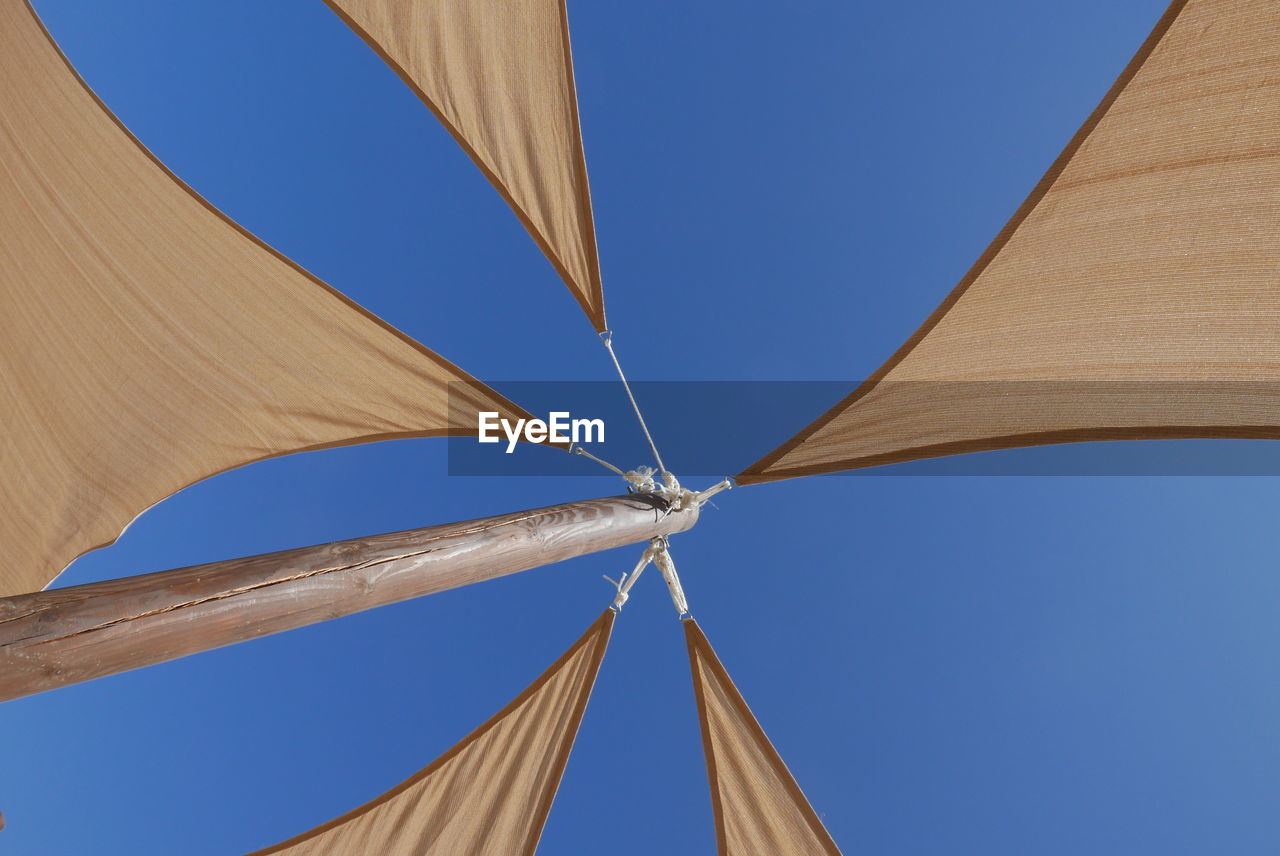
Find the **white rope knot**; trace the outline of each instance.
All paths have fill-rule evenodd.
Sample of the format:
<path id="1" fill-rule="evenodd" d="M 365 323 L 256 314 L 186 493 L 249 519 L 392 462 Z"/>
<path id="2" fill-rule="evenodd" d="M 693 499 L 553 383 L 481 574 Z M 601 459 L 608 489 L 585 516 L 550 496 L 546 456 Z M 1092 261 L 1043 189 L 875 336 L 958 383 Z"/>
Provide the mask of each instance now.
<path id="1" fill-rule="evenodd" d="M 670 472 L 665 470 L 661 471 L 661 480 L 658 479 L 659 472 L 654 468 L 646 466 L 641 466 L 622 474 L 635 492 L 656 494 L 671 502 L 680 496 L 682 490 L 676 477 Z"/>
<path id="2" fill-rule="evenodd" d="M 670 511 L 679 511 L 699 508 L 719 492 L 733 487 L 732 481 L 727 478 L 703 491 L 694 491 L 683 487 L 671 471 L 662 470 L 659 482 L 655 468 L 641 466 L 622 475 L 635 493 L 655 494 L 667 501 Z"/>
<path id="3" fill-rule="evenodd" d="M 684 488 L 672 472 L 661 470 L 661 480 L 658 479 L 659 471 L 652 467 L 640 466 L 625 472 L 614 465 L 594 455 L 578 444 L 571 444 L 568 450 L 570 454 L 584 456 L 600 464 L 621 477 L 628 483 L 628 489 L 633 493 L 657 495 L 668 503 L 668 513 L 699 508 L 717 493 L 733 487 L 732 481 L 727 478 L 703 491 L 694 491 Z"/>
<path id="4" fill-rule="evenodd" d="M 660 493 L 660 488 L 655 477 L 657 472 L 654 468 L 646 466 L 640 466 L 635 469 L 624 473 L 623 477 L 636 493 Z"/>

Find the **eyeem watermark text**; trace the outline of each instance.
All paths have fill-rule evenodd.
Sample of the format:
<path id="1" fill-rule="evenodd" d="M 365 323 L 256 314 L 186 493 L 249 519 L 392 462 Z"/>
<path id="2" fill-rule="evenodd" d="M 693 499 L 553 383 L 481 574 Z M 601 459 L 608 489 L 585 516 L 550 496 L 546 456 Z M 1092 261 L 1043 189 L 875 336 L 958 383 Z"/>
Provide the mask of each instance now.
<path id="1" fill-rule="evenodd" d="M 603 419 L 574 419 L 569 412 L 549 412 L 547 420 L 535 419 L 519 419 L 514 422 L 501 417 L 498 412 L 482 411 L 478 413 L 477 438 L 479 443 L 499 443 L 504 437 L 507 441 L 506 453 L 511 454 L 521 439 L 533 444 L 550 443 L 603 443 L 605 439 L 605 428 Z"/>

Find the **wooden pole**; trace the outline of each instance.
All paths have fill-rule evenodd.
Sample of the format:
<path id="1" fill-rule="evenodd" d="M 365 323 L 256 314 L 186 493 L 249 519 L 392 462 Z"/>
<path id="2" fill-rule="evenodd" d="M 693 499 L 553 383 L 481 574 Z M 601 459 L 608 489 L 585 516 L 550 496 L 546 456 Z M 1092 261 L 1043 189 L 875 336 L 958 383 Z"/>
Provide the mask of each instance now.
<path id="1" fill-rule="evenodd" d="M 666 502 L 653 495 L 630 495 L 563 504 L 477 520 L 380 535 L 0 599 L 0 702 L 132 669 L 586 554 L 687 530 L 698 520 L 698 510 L 670 511 Z"/>

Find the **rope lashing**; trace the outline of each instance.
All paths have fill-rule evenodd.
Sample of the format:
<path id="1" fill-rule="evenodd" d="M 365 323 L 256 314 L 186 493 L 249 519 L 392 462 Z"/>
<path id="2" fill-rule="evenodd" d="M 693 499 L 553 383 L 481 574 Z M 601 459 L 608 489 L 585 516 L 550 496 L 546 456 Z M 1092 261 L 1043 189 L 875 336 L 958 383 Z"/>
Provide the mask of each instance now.
<path id="1" fill-rule="evenodd" d="M 616 590 L 616 595 L 609 607 L 618 613 L 629 598 L 629 591 L 649 564 L 654 561 L 659 548 L 654 544 L 660 540 L 656 538 L 651 540 L 641 557 L 632 571 L 628 573 L 624 572 L 620 580 L 616 581 L 604 574 L 604 579 L 614 585 Z"/>
<path id="2" fill-rule="evenodd" d="M 661 548 L 655 555 L 653 560 L 662 574 L 678 616 L 682 619 L 689 615 L 689 607 L 678 576 L 665 536 L 653 540 L 661 542 Z"/>
<path id="3" fill-rule="evenodd" d="M 668 503 L 668 513 L 701 507 L 719 492 L 733 487 L 733 482 L 727 478 L 701 492 L 685 489 L 666 467 L 612 344 L 612 331 L 602 331 L 600 337 L 613 363 L 658 467 L 641 466 L 626 472 L 588 452 L 576 443 L 570 446 L 570 453 L 584 455 L 624 478 L 632 492 L 658 495 Z M 616 581 L 604 576 L 615 588 L 615 597 L 609 608 L 618 613 L 628 600 L 630 590 L 651 562 L 659 567 L 678 615 L 682 619 L 689 615 L 689 607 L 665 535 L 651 539 L 633 570 Z"/>
<path id="4" fill-rule="evenodd" d="M 578 444 L 570 444 L 569 453 L 587 457 L 623 478 L 628 484 L 630 492 L 644 494 L 656 494 L 669 502 L 669 511 L 678 511 L 702 506 L 718 493 L 734 486 L 731 478 L 726 478 L 702 491 L 694 491 L 683 488 L 674 475 L 668 472 L 663 474 L 665 480 L 659 481 L 656 477 L 658 472 L 652 467 L 640 466 L 633 470 L 625 472 L 618 467 L 594 455 Z"/>
<path id="5" fill-rule="evenodd" d="M 623 574 L 617 582 L 607 576 L 603 578 L 615 586 L 616 594 L 610 608 L 619 613 L 629 598 L 629 592 L 642 573 L 651 563 L 657 566 L 662 574 L 678 616 L 683 618 L 689 615 L 689 607 L 677 572 L 669 550 L 669 542 L 665 536 L 658 536 L 650 540 L 639 561 L 631 572 Z"/>
<path id="6" fill-rule="evenodd" d="M 657 472 L 653 467 L 640 466 L 635 469 L 624 473 L 623 477 L 628 483 L 632 491 L 638 493 L 659 493 L 663 487 L 656 479 Z"/>
<path id="7" fill-rule="evenodd" d="M 658 495 L 668 502 L 670 511 L 676 511 L 699 508 L 721 491 L 734 487 L 732 480 L 727 478 L 702 491 L 695 491 L 682 487 L 673 474 L 664 472 L 664 481 L 658 481 L 655 477 L 657 472 L 652 468 L 642 466 L 622 474 L 634 493 Z"/>

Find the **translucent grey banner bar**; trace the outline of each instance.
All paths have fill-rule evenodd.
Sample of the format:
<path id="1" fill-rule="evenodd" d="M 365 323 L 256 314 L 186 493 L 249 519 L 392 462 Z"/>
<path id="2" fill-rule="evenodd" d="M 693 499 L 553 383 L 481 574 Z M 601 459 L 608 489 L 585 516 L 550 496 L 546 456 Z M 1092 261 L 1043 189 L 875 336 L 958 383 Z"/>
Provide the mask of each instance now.
<path id="1" fill-rule="evenodd" d="M 1012 447 L 937 456 L 937 450 L 903 443 L 903 456 L 920 459 L 842 471 L 849 476 L 958 475 L 973 476 L 1280 475 L 1280 444 L 1266 437 L 1280 437 L 1280 386 L 1253 383 L 1151 382 L 973 382 L 882 384 L 882 388 L 912 406 L 895 414 L 908 429 L 903 436 L 947 436 L 953 448 L 981 447 L 983 439 Z M 654 463 L 621 384 L 602 381 L 563 382 L 515 381 L 488 384 L 527 410 L 536 422 L 523 424 L 467 409 L 466 396 L 451 394 L 451 418 L 455 431 L 468 434 L 448 440 L 449 473 L 484 476 L 615 475 L 584 457 L 565 454 L 573 435 L 585 450 L 625 470 Z M 632 386 L 667 465 L 679 476 L 733 476 L 779 446 L 846 397 L 853 387 L 846 381 L 689 381 L 685 382 L 635 382 Z M 1012 427 L 1028 429 L 1026 439 L 1001 439 Z M 973 402 L 975 406 L 932 406 L 938 402 Z M 1156 439 L 1109 439 L 1147 435 Z"/>

